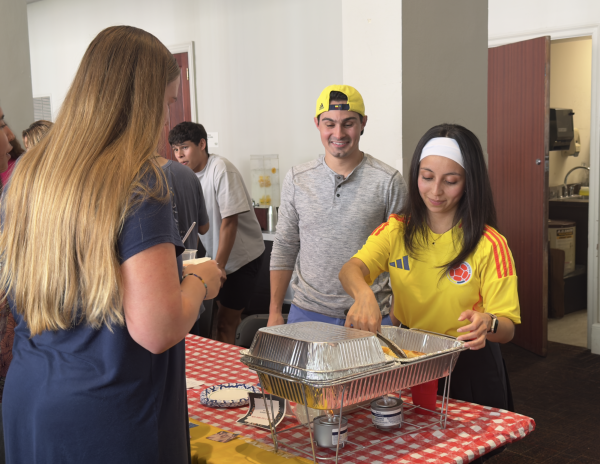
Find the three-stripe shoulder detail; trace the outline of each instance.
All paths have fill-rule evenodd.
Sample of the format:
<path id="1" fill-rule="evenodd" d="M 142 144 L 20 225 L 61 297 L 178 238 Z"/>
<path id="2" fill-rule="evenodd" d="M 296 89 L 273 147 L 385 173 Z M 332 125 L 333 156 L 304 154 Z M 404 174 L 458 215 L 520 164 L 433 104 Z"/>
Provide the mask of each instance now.
<path id="1" fill-rule="evenodd" d="M 491 243 L 494 255 L 497 273 L 498 278 L 506 277 L 515 275 L 514 272 L 513 264 L 509 249 L 505 238 L 494 229 L 486 225 L 483 236 Z"/>
<path id="2" fill-rule="evenodd" d="M 389 222 L 385 222 L 376 228 L 371 234 L 373 236 L 378 236 L 389 224 Z"/>
<path id="3" fill-rule="evenodd" d="M 371 234 L 373 236 L 378 236 L 386 227 L 390 225 L 390 220 L 393 219 L 398 220 L 396 221 L 404 223 L 405 221 L 404 217 L 400 216 L 396 214 L 391 214 L 387 222 L 383 223 L 374 230 Z"/>

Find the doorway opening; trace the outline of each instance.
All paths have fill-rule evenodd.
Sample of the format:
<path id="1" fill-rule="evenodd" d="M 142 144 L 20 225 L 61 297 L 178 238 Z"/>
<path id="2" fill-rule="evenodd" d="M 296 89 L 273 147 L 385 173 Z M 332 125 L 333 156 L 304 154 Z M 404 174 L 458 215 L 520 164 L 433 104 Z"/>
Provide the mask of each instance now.
<path id="1" fill-rule="evenodd" d="M 568 110 L 562 114 L 572 114 L 574 138 L 569 149 L 549 152 L 549 283 L 548 308 L 548 340 L 565 344 L 588 347 L 587 280 L 588 258 L 590 135 L 591 126 L 592 86 L 592 36 L 584 36 L 550 41 L 551 60 L 550 75 L 550 108 Z"/>
<path id="2" fill-rule="evenodd" d="M 600 280 L 600 259 L 597 251 L 600 243 L 600 170 L 598 166 L 600 162 L 600 106 L 597 102 L 600 89 L 600 25 L 587 25 L 578 27 L 563 29 L 542 28 L 537 30 L 503 36 L 489 37 L 487 46 L 491 49 L 495 47 L 527 41 L 547 35 L 551 40 L 557 40 L 591 36 L 592 47 L 591 96 L 590 154 L 589 189 L 589 217 L 587 259 L 587 348 L 591 348 L 592 354 L 600 354 L 600 288 L 598 284 Z M 543 333 L 542 345 L 547 339 L 547 303 L 546 311 L 536 323 L 535 331 Z"/>

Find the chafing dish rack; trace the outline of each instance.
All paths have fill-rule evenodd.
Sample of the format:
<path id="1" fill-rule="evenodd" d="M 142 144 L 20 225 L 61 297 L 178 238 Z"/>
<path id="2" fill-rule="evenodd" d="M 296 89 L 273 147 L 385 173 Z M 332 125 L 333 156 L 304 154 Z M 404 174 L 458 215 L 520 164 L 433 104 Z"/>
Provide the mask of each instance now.
<path id="1" fill-rule="evenodd" d="M 302 322 L 259 329 L 249 350 L 242 351 L 241 362 L 258 374 L 263 394 L 275 395 L 304 406 L 309 417 L 308 408 L 331 411 L 339 408 L 340 431 L 343 407 L 354 405 L 433 380 L 446 377 L 441 412 L 429 411 L 440 416 L 440 425 L 445 428 L 447 417 L 448 397 L 451 373 L 455 366 L 460 352 L 466 349 L 463 342 L 449 336 L 416 329 L 405 329 L 383 325 L 380 332 L 403 349 L 425 353 L 413 358 L 401 359 L 386 355 L 382 349 L 383 343 L 372 333 L 319 322 Z M 313 462 L 331 459 L 337 463 L 340 448 L 339 443 L 335 450 L 335 457 L 324 457 L 315 452 L 311 424 L 301 424 L 286 431 L 305 426 L 309 431 Z M 277 432 L 269 417 L 271 433 L 276 453 L 278 449 Z M 311 455 L 305 450 L 291 446 L 305 455 Z M 267 408 L 267 415 L 274 413 Z"/>
<path id="2" fill-rule="evenodd" d="M 318 322 L 303 322 L 259 329 L 248 352 L 240 360 L 251 369 L 262 374 L 263 381 L 262 385 L 268 392 L 300 404 L 305 404 L 302 398 L 306 397 L 308 407 L 325 410 L 340 408 L 341 402 L 341 391 L 345 390 L 344 405 L 348 406 L 448 375 L 456 364 L 460 351 L 464 350 L 464 343 L 451 337 L 423 331 L 382 326 L 382 333 L 404 349 L 426 353 L 424 355 L 408 359 L 399 359 L 387 355 L 381 350 L 382 345 L 374 333 Z"/>

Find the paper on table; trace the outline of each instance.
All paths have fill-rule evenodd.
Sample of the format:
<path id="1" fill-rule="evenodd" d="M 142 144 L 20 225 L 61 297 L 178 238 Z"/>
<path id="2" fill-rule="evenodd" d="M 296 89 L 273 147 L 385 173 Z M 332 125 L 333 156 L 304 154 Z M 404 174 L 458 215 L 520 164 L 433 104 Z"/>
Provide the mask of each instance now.
<path id="1" fill-rule="evenodd" d="M 239 419 L 237 422 L 269 430 L 269 422 L 264 400 L 261 394 L 257 393 L 249 393 L 249 409 L 245 416 Z M 272 417 L 274 414 L 274 426 L 278 425 L 285 415 L 286 405 L 285 399 L 273 396 L 273 406 L 271 409 L 271 403 L 268 399 L 266 404 L 269 408 L 268 414 Z"/>
<path id="2" fill-rule="evenodd" d="M 255 409 L 251 416 L 254 423 L 258 425 L 269 426 L 269 421 L 265 407 L 265 403 L 263 399 L 255 399 Z"/>
<path id="3" fill-rule="evenodd" d="M 215 441 L 217 442 L 226 443 L 234 439 L 241 434 L 239 433 L 234 433 L 225 431 L 221 431 L 207 437 L 205 437 L 209 440 Z"/>
<path id="4" fill-rule="evenodd" d="M 204 382 L 199 380 L 188 378 L 186 376 L 186 389 L 191 389 L 196 388 L 202 385 L 204 385 Z"/>

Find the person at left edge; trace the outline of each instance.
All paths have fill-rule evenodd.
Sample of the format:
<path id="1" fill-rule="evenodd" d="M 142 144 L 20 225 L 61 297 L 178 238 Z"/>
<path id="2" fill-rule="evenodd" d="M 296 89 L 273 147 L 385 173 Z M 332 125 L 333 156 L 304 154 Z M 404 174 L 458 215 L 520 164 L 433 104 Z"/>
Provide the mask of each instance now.
<path id="1" fill-rule="evenodd" d="M 5 114 L 0 106 L 0 123 L 11 147 L 8 163 L 8 168 L 4 171 L 0 173 L 0 179 L 3 186 L 6 186 L 13 170 L 16 162 L 25 151 L 21 146 L 5 119 Z"/>
<path id="2" fill-rule="evenodd" d="M 5 380 L 12 357 L 12 351 L 14 336 L 14 327 L 15 323 L 9 306 L 3 296 L 5 295 L 0 295 L 0 335 L 0 464 L 5 464 L 4 440 L 2 426 L 2 399 Z M 10 153 L 13 147 L 8 138 L 9 129 L 4 120 L 2 110 L 0 109 L 0 115 L 2 115 L 0 119 L 0 173 L 5 172 L 8 168 L 8 162 L 10 158 Z"/>

